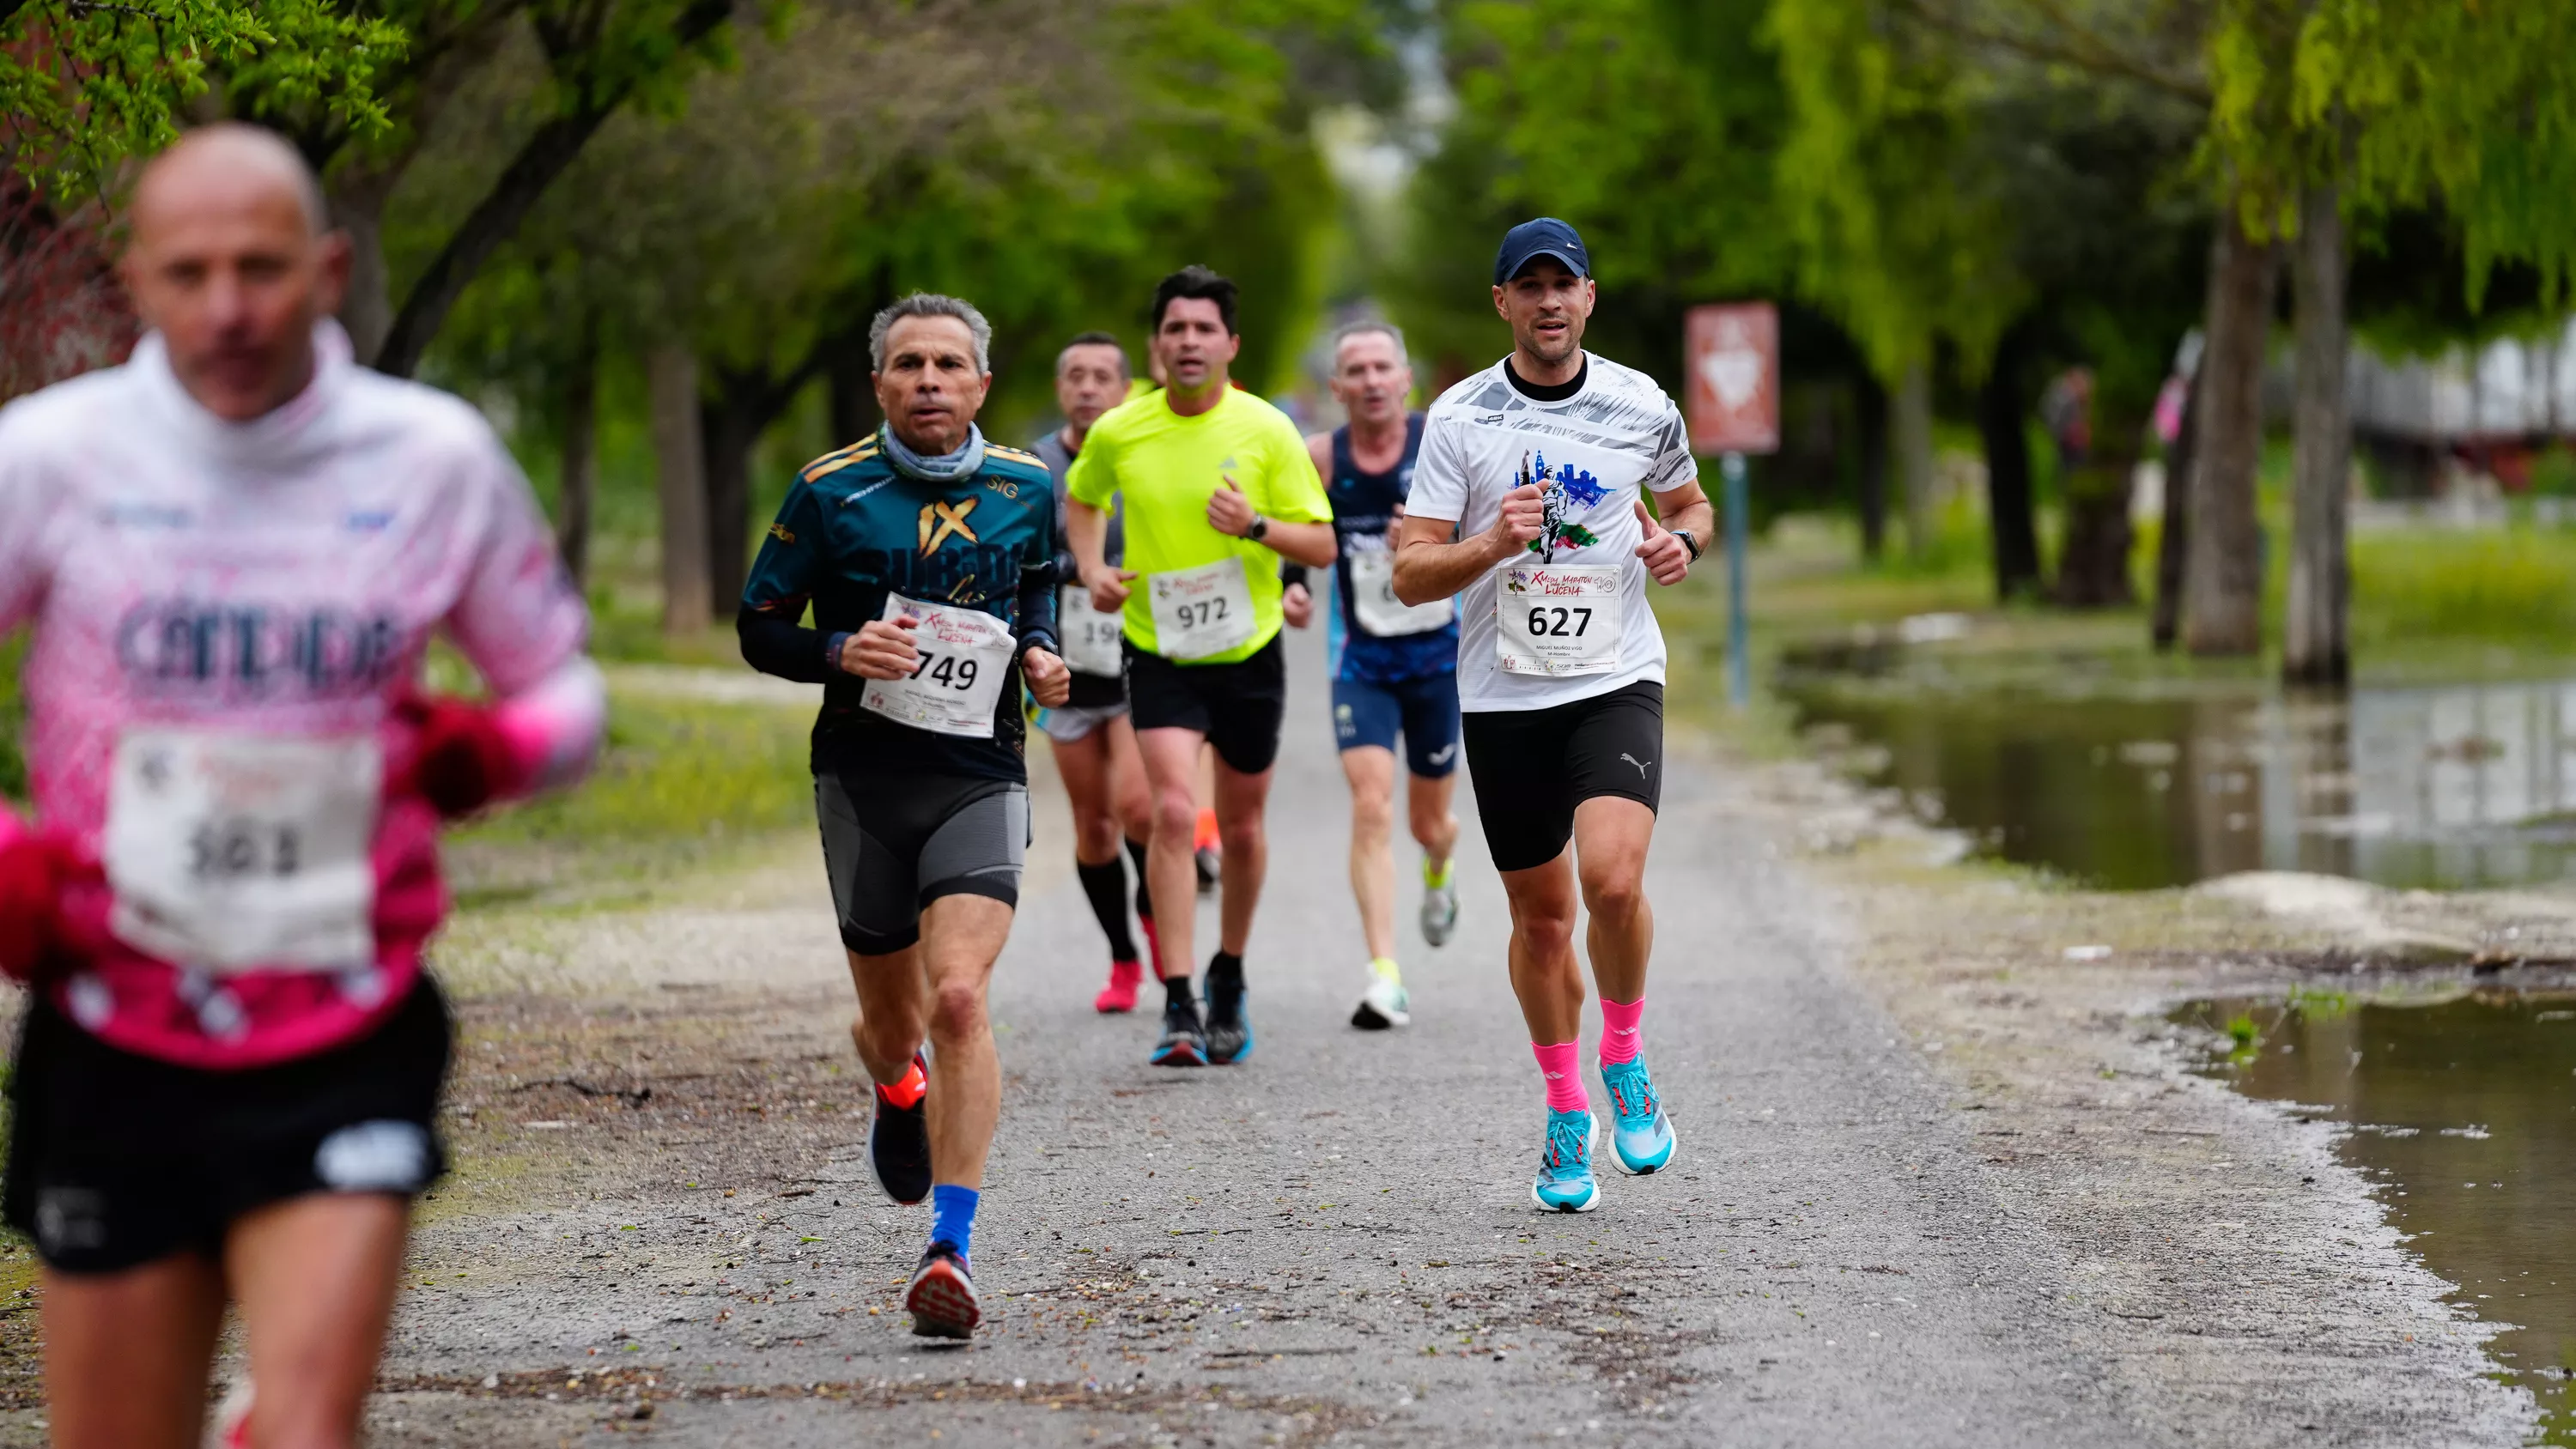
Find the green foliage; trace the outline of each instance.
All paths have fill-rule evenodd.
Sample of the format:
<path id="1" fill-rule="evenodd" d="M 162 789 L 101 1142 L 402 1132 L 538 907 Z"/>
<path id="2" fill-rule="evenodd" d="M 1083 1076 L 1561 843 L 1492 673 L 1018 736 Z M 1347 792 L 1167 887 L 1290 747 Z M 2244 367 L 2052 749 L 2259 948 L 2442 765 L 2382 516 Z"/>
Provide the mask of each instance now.
<path id="1" fill-rule="evenodd" d="M 1414 178 L 1402 248 L 1383 262 L 1377 286 L 1418 353 L 1450 372 L 1482 365 L 1509 344 L 1490 302 L 1492 250 L 1507 226 L 1541 213 L 1563 216 L 1585 234 L 1603 291 L 1589 334 L 1604 352 L 1668 377 L 1678 361 L 1679 312 L 1689 304 L 1742 294 L 1781 294 L 1793 280 L 1791 235 L 1777 213 L 1773 160 L 1781 142 L 1784 106 L 1776 57 L 1762 24 L 1769 0 L 1607 0 L 1584 6 L 1549 5 L 1542 0 L 1467 0 L 1444 11 L 1445 56 L 1460 106 Z"/>
<path id="2" fill-rule="evenodd" d="M 810 824 L 812 803 L 807 754 L 811 711 L 769 706 L 724 705 L 619 693 L 613 699 L 608 740 L 598 768 L 580 788 L 505 811 L 456 833 L 462 847 L 540 844 L 578 846 L 609 843 L 635 849 L 701 844 Z"/>
<path id="3" fill-rule="evenodd" d="M 20 689 L 21 662 L 27 645 L 24 632 L 0 642 L 0 801 L 25 802 L 29 786 L 22 742 L 26 723 Z"/>
<path id="4" fill-rule="evenodd" d="M 155 150 L 174 136 L 183 111 L 225 77 L 248 81 L 266 99 L 254 110 L 291 106 L 328 117 L 357 135 L 379 135 L 392 125 L 380 91 L 381 73 L 403 60 L 408 34 L 400 24 L 319 0 L 28 0 L 0 6 L 0 106 L 10 165 L 50 196 L 71 201 L 111 187 L 123 160 Z"/>
<path id="5" fill-rule="evenodd" d="M 2028 282 L 2011 258 L 2013 217 L 2001 207 L 2000 174 L 1972 138 L 1973 65 L 1937 30 L 1891 26 L 1879 0 L 1779 0 L 1769 15 L 1795 122 L 1778 159 L 1778 182 L 1798 243 L 1803 289 L 1850 330 L 1880 377 L 1893 377 L 1909 362 L 1927 359 L 1936 335 L 1958 344 L 1971 375 L 1982 374 L 2000 332 L 2030 300 Z"/>

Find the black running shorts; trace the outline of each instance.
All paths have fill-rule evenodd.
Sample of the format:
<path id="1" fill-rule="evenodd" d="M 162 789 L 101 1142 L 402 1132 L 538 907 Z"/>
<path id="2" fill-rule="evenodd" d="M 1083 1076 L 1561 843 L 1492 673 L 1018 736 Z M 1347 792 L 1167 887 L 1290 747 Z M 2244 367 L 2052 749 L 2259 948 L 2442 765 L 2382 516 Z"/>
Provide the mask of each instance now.
<path id="1" fill-rule="evenodd" d="M 1132 725 L 1135 729 L 1184 728 L 1203 734 L 1229 768 L 1248 775 L 1264 772 L 1275 763 L 1284 716 L 1286 681 L 1283 649 L 1277 636 L 1240 662 L 1217 664 L 1181 664 L 1127 645 L 1127 677 Z"/>
<path id="2" fill-rule="evenodd" d="M 23 1021 L 10 1091 L 13 1121 L 1 1202 L 9 1225 L 29 1235 L 47 1266 L 72 1274 L 111 1274 L 189 1251 L 217 1259 L 235 1220 L 274 1203 L 321 1192 L 418 1194 L 446 1169 L 434 1118 L 450 1055 L 450 1018 L 438 989 L 424 976 L 388 1021 L 364 1037 L 313 1055 L 265 1067 L 215 1071 L 172 1064 L 109 1046 L 62 1015 L 41 993 L 33 996 Z"/>
<path id="3" fill-rule="evenodd" d="M 1464 745 L 1483 831 L 1498 871 L 1534 868 L 1556 859 L 1571 838 L 1575 808 L 1584 800 L 1602 796 L 1624 797 L 1658 809 L 1663 748 L 1663 686 L 1641 681 L 1608 694 L 1536 710 L 1469 712 L 1462 716 Z"/>
<path id="4" fill-rule="evenodd" d="M 1028 795 L 1024 784 L 1001 780 L 925 774 L 891 778 L 827 774 L 816 778 L 816 800 L 824 857 L 843 943 L 861 956 L 900 953 L 918 941 L 920 914 L 933 900 L 950 895 L 982 895 L 1015 907 L 1030 829 Z"/>

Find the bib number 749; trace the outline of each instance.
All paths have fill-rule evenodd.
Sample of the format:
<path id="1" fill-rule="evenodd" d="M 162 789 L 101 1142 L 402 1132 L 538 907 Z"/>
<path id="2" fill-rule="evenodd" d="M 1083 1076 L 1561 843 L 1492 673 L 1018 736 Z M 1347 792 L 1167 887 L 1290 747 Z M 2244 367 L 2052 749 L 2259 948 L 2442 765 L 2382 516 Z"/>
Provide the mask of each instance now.
<path id="1" fill-rule="evenodd" d="M 963 691 L 972 690 L 980 673 L 978 663 L 974 658 L 957 655 L 942 654 L 924 650 L 911 678 L 938 686 Z"/>

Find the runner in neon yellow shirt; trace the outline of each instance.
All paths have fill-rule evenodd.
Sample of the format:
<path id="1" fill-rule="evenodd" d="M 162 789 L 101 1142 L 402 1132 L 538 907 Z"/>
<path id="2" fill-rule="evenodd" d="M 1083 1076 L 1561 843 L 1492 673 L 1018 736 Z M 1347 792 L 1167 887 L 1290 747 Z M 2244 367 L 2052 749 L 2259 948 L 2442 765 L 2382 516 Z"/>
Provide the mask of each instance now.
<path id="1" fill-rule="evenodd" d="M 1096 609 L 1122 608 L 1131 715 L 1154 799 L 1155 821 L 1147 879 L 1161 936 L 1166 1005 L 1163 1032 L 1150 1060 L 1165 1065 L 1229 1064 L 1250 1055 L 1253 1040 L 1243 1009 L 1242 961 L 1267 862 L 1262 820 L 1284 712 L 1280 558 L 1322 568 L 1335 558 L 1329 501 L 1299 431 L 1277 407 L 1229 386 L 1227 368 L 1239 350 L 1233 283 L 1201 266 L 1167 277 L 1157 290 L 1152 345 L 1170 380 L 1165 391 L 1126 402 L 1096 422 L 1068 476 L 1067 541 Z M 1220 946 L 1208 968 L 1204 1022 L 1190 988 L 1195 880 L 1191 842 L 1196 811 L 1192 788 L 1203 743 L 1216 753 L 1216 809 L 1223 853 Z M 1124 526 L 1123 567 L 1104 563 L 1106 512 L 1114 495 L 1120 499 Z"/>

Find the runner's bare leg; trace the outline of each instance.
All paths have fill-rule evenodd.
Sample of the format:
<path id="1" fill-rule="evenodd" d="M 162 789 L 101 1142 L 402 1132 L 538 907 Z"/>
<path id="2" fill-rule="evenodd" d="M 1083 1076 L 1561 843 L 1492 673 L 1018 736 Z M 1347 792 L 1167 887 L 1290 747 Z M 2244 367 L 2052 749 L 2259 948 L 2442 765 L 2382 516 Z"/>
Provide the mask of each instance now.
<path id="1" fill-rule="evenodd" d="M 1215 766 L 1215 796 L 1221 842 L 1220 948 L 1237 957 L 1244 953 L 1266 874 L 1266 804 L 1273 773 L 1270 769 L 1251 775 L 1236 770 L 1218 756 Z"/>
<path id="2" fill-rule="evenodd" d="M 1342 750 L 1339 757 L 1350 789 L 1351 831 L 1348 871 L 1370 960 L 1395 958 L 1395 936 L 1393 927 L 1394 871 L 1390 841 L 1394 803 L 1395 757 L 1393 751 L 1375 745 Z"/>
<path id="3" fill-rule="evenodd" d="M 315 1193 L 272 1204 L 236 1220 L 226 1239 L 225 1268 L 241 1308 L 252 1380 L 257 1386 L 249 1422 L 251 1444 L 306 1449 L 356 1449 L 366 1399 L 372 1390 L 399 1285 L 410 1206 L 400 1195 L 369 1193 Z"/>
<path id="4" fill-rule="evenodd" d="M 1544 865 L 1501 874 L 1514 923 L 1509 949 L 1510 977 L 1533 1043 L 1560 1043 L 1577 1041 L 1586 989 L 1572 943 L 1577 893 L 1570 854 L 1563 852 Z"/>
<path id="5" fill-rule="evenodd" d="M 1653 940 L 1653 915 L 1643 887 L 1644 868 L 1656 814 L 1641 802 L 1619 796 L 1597 796 L 1579 803 L 1574 818 L 1574 847 L 1580 866 L 1581 893 L 1588 915 L 1587 946 L 1596 985 L 1606 1000 L 1632 1003 L 1642 998 Z M 1551 1040 L 1573 1040 L 1571 1035 Z"/>
<path id="6" fill-rule="evenodd" d="M 224 1306 L 224 1282 L 218 1265 L 194 1253 L 185 1252 L 117 1273 L 69 1274 L 43 1269 L 41 1323 L 45 1342 L 44 1379 L 52 1443 L 60 1449 L 199 1449 L 212 1360 Z"/>
<path id="7" fill-rule="evenodd" d="M 1198 805 L 1195 792 L 1204 737 L 1199 731 L 1159 726 L 1135 731 L 1154 804 L 1153 831 L 1149 847 L 1149 895 L 1154 905 L 1166 979 L 1188 979 L 1195 970 L 1194 933 L 1197 893 L 1193 843 Z"/>
<path id="8" fill-rule="evenodd" d="M 933 1176 L 936 1183 L 981 1189 L 983 1171 L 998 1119 L 1000 1088 L 998 1060 L 986 1004 L 990 974 L 1012 926 L 1014 908 L 990 897 L 960 893 L 935 899 L 922 913 L 923 951 L 930 992 L 928 1031 L 932 1051 L 926 1104 Z"/>

